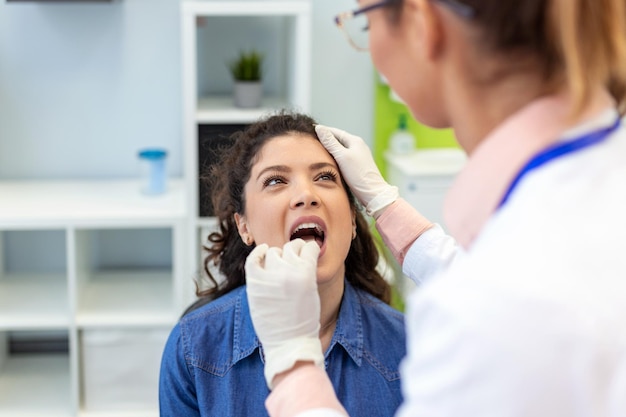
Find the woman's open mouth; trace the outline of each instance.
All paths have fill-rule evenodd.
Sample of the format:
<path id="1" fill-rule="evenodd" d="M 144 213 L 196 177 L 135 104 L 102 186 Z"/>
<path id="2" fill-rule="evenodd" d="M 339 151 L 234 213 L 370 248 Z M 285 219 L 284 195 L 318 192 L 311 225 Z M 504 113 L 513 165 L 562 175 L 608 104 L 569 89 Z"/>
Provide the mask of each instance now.
<path id="1" fill-rule="evenodd" d="M 308 222 L 299 224 L 295 227 L 290 236 L 290 241 L 298 238 L 302 239 L 306 241 L 315 241 L 322 249 L 325 239 L 325 232 L 323 226 L 315 222 Z"/>

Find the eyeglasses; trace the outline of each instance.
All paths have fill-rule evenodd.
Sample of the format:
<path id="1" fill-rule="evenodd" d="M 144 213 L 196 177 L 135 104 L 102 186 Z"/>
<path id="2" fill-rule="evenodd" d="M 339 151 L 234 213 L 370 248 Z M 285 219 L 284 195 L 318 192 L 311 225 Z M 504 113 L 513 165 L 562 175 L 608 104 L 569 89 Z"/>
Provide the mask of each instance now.
<path id="1" fill-rule="evenodd" d="M 369 23 L 366 14 L 370 11 L 396 3 L 399 3 L 403 0 L 382 0 L 382 1 L 351 11 L 343 12 L 336 16 L 334 20 L 337 27 L 341 29 L 351 46 L 360 51 L 369 51 Z M 475 16 L 475 11 L 472 7 L 457 0 L 434 0 L 444 4 L 462 17 L 471 18 Z"/>

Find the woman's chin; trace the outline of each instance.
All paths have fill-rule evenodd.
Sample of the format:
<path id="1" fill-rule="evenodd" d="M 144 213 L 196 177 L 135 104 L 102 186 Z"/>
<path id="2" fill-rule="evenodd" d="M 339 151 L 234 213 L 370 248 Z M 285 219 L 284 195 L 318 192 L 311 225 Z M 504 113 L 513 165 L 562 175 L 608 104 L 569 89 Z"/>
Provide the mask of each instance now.
<path id="1" fill-rule="evenodd" d="M 345 274 L 344 270 L 336 270 L 330 271 L 322 266 L 323 267 L 318 267 L 317 274 L 317 283 L 318 287 L 328 285 L 333 283 L 339 280 L 342 282 Z"/>

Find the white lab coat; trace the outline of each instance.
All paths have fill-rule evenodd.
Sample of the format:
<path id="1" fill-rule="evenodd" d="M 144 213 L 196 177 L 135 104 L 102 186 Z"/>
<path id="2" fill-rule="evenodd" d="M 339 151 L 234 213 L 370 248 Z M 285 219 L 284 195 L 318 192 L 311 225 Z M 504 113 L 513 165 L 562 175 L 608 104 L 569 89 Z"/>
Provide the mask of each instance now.
<path id="1" fill-rule="evenodd" d="M 491 217 L 467 252 L 459 251 L 455 260 L 446 271 L 412 294 L 407 310 L 408 354 L 402 366 L 405 402 L 398 413 L 399 417 L 420 416 L 541 417 L 622 417 L 626 416 L 626 130 L 622 127 L 606 142 L 557 159 L 527 175 L 506 204 Z M 404 269 L 419 268 L 415 261 L 427 262 L 428 257 L 419 254 L 426 248 L 434 248 L 441 231 L 421 236 L 406 255 Z M 434 257 L 435 267 L 442 260 Z"/>

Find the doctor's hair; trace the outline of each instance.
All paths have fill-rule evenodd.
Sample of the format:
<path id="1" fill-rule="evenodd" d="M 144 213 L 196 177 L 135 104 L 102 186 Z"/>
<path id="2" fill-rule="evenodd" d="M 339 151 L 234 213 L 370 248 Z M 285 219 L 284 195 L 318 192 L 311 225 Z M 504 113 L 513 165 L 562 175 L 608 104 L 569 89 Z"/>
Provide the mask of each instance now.
<path id="1" fill-rule="evenodd" d="M 480 51 L 490 54 L 502 55 L 519 68 L 522 60 L 529 59 L 538 65 L 548 86 L 557 89 L 564 85 L 572 95 L 574 106 L 572 113 L 577 116 L 597 88 L 603 86 L 611 93 L 622 115 L 626 109 L 626 2 L 622 0 L 534 0 L 514 1 L 492 0 L 435 0 L 443 7 L 450 6 L 451 10 L 465 8 L 472 12 L 459 17 L 477 30 L 474 43 Z M 390 25 L 398 25 L 401 19 L 397 2 L 393 2 L 388 12 Z M 404 6 L 410 0 L 403 0 Z"/>
<path id="2" fill-rule="evenodd" d="M 486 41 L 496 49 L 502 51 L 520 48 L 529 51 L 538 57 L 547 80 L 556 83 L 565 82 L 574 99 L 574 113 L 579 112 L 598 86 L 606 86 L 623 112 L 626 94 L 626 9 L 624 0 L 527 0 L 519 2 L 510 2 L 498 0 L 462 0 L 475 9 L 477 23 L 485 29 Z"/>
<path id="3" fill-rule="evenodd" d="M 270 140 L 276 137 L 288 134 L 302 137 L 318 139 L 314 128 L 315 120 L 306 115 L 283 111 L 262 119 L 233 135 L 232 146 L 224 150 L 219 160 L 201 180 L 208 181 L 211 192 L 214 214 L 218 220 L 219 230 L 209 234 L 207 243 L 203 248 L 208 253 L 204 261 L 204 272 L 209 284 L 196 282 L 198 300 L 188 311 L 219 297 L 245 284 L 245 260 L 254 247 L 245 245 L 240 237 L 234 217 L 235 213 L 244 214 L 246 209 L 244 189 L 250 177 L 252 168 L 263 146 Z M 389 304 L 391 296 L 391 287 L 376 269 L 379 258 L 379 253 L 367 221 L 359 209 L 357 202 L 342 177 L 342 184 L 347 196 L 356 221 L 356 237 L 352 241 L 345 263 L 346 279 L 355 287 L 363 290 Z M 213 275 L 211 265 L 219 270 L 222 280 Z"/>

